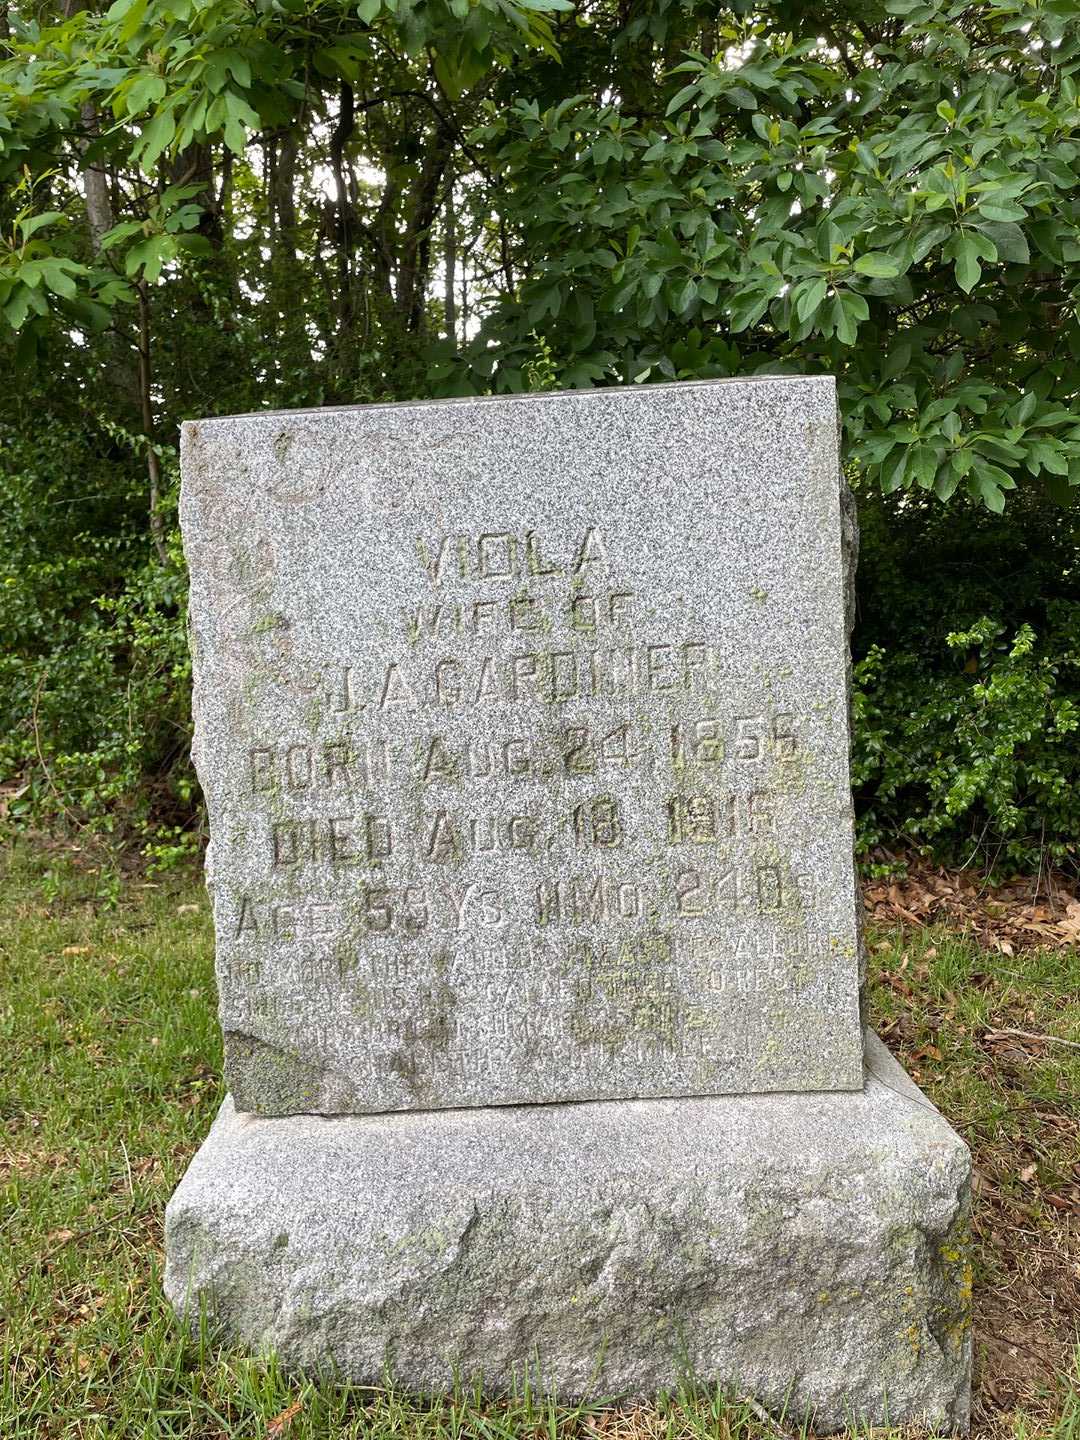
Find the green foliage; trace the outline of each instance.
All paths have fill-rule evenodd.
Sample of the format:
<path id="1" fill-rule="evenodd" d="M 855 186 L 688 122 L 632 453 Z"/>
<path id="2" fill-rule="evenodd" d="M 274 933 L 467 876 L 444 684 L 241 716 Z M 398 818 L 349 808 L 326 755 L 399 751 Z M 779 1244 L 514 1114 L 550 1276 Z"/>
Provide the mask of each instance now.
<path id="1" fill-rule="evenodd" d="M 131 475 L 107 434 L 91 423 L 79 431 L 40 423 L 21 432 L 1 426 L 0 505 L 8 517 L 10 542 L 0 563 L 0 625 L 7 639 L 0 661 L 0 777 L 7 778 L 13 795 L 6 807 L 10 821 L 65 822 L 110 852 L 119 842 L 147 842 L 170 816 L 181 830 L 171 841 L 189 852 L 198 832 L 192 827 L 195 783 L 188 759 L 190 668 L 183 615 L 187 584 L 175 528 L 175 457 L 170 492 L 172 540 L 166 566 L 148 555 L 142 533 L 141 496 L 131 494 Z M 64 495 L 68 474 L 77 473 L 81 494 Z"/>
<path id="2" fill-rule="evenodd" d="M 864 845 L 904 835 L 943 850 L 1033 863 L 1043 842 L 1072 859 L 1080 825 L 1073 811 L 1075 497 L 1080 480 L 1080 36 L 1070 0 L 792 0 L 779 7 L 713 0 L 589 0 L 270 0 L 117 0 L 106 8 L 10 3 L 0 33 L 0 364 L 14 379 L 0 390 L 0 499 L 7 521 L 0 604 L 8 646 L 0 662 L 0 813 L 19 824 L 59 819 L 115 841 L 134 836 L 156 864 L 175 862 L 199 829 L 190 764 L 182 561 L 175 535 L 175 437 L 182 418 L 258 409 L 777 372 L 838 375 L 846 456 L 867 523 L 858 630 L 856 773 Z"/>
<path id="3" fill-rule="evenodd" d="M 1044 856 L 1071 869 L 1080 864 L 1080 676 L 1080 588 L 1075 577 L 1079 532 L 1075 512 L 1049 542 L 1053 503 L 1021 505 L 1004 520 L 970 507 L 949 512 L 863 496 L 865 535 L 860 570 L 860 620 L 853 693 L 854 740 L 853 775 L 862 850 L 901 838 L 959 861 L 1036 870 Z"/>
<path id="4" fill-rule="evenodd" d="M 53 177 L 49 171 L 34 178 L 27 168 L 15 181 L 10 190 L 12 210 L 5 234 L 0 235 L 0 314 L 16 336 L 28 323 L 31 336 L 36 323 L 53 321 L 55 313 L 64 313 L 71 321 L 99 328 L 108 319 L 108 307 L 131 298 L 130 288 L 110 274 L 80 262 L 62 248 L 71 225 L 68 216 L 59 209 L 37 209 L 37 191 L 45 188 Z"/>
<path id="5" fill-rule="evenodd" d="M 558 375 L 551 348 L 545 339 L 534 332 L 533 337 L 536 344 L 535 355 L 524 365 L 524 372 L 527 388 L 531 391 L 551 391 L 558 387 Z"/>
<path id="6" fill-rule="evenodd" d="M 998 623 L 986 618 L 969 631 L 951 633 L 948 645 L 971 650 L 971 659 L 957 674 L 936 676 L 932 684 L 905 654 L 891 655 L 875 645 L 855 668 L 856 787 L 873 790 L 874 804 L 860 816 L 863 844 L 888 839 L 896 824 L 895 804 L 900 801 L 913 812 L 903 817 L 905 834 L 918 843 L 974 834 L 970 858 L 994 858 L 1021 868 L 1036 865 L 1043 845 L 1056 862 L 1076 861 L 1080 839 L 1080 765 L 1074 733 L 1080 723 L 1080 655 L 1072 648 L 1059 655 L 1037 654 L 1035 633 L 1025 624 L 1009 642 Z M 1073 626 L 1080 617 L 1080 606 L 1072 611 Z"/>
<path id="7" fill-rule="evenodd" d="M 211 248 L 205 236 L 191 234 L 201 220 L 202 207 L 191 200 L 203 188 L 198 184 L 170 186 L 149 200 L 147 217 L 142 221 L 127 221 L 113 227 L 103 237 L 102 248 L 107 251 L 126 245 L 123 261 L 125 274 L 129 277 L 140 277 L 152 283 L 160 278 L 163 268 L 186 254 L 207 255 Z"/>
<path id="8" fill-rule="evenodd" d="M 851 41 L 796 39 L 770 12 L 720 20 L 716 47 L 672 66 L 638 108 L 583 92 L 546 104 L 522 95 L 490 112 L 473 137 L 503 178 L 503 211 L 522 232 L 526 275 L 518 290 L 498 307 L 483 338 L 498 387 L 519 389 L 521 358 L 533 326 L 543 324 L 565 384 L 575 386 L 774 371 L 832 372 L 839 376 L 847 459 L 884 490 L 930 488 L 946 500 L 959 488 L 995 511 L 1018 484 L 1037 484 L 1062 499 L 1080 480 L 1080 423 L 1072 412 L 1080 382 L 1080 209 L 1078 205 L 1080 36 L 1065 5 L 907 3 L 897 0 L 866 23 L 859 14 Z M 659 9 L 658 23 L 674 26 L 670 11 Z"/>

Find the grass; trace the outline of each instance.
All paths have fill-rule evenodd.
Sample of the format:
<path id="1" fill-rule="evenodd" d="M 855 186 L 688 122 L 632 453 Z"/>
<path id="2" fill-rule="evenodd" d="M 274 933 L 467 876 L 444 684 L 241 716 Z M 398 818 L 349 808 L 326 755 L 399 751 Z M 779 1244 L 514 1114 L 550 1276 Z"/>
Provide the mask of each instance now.
<path id="1" fill-rule="evenodd" d="M 178 1328 L 160 1295 L 162 1209 L 221 1100 L 209 909 L 195 876 L 127 884 L 115 908 L 102 907 L 86 874 L 19 851 L 0 869 L 0 1438 L 103 1437 L 371 1437 L 375 1440 L 713 1440 L 756 1440 L 779 1432 L 762 1413 L 710 1393 L 685 1391 L 644 1407 L 562 1405 L 526 1390 L 496 1403 L 463 1387 L 429 1405 L 394 1392 L 298 1380 Z M 1080 1140 L 1080 1049 L 1029 1037 L 1047 1034 L 1080 1043 L 1080 967 L 1074 950 L 995 957 L 942 933 L 910 930 L 872 936 L 874 1017 L 895 1050 L 974 1149 L 977 1169 L 977 1434 L 1027 1439 L 1080 1440 Z"/>
<path id="2" fill-rule="evenodd" d="M 871 1013 L 875 1024 L 910 1072 L 973 1149 L 975 1241 L 976 1426 L 1026 1437 L 1044 1435 L 1080 1440 L 1080 957 L 1075 947 L 1025 951 L 1013 956 L 991 953 L 947 932 L 911 928 L 871 936 Z"/>

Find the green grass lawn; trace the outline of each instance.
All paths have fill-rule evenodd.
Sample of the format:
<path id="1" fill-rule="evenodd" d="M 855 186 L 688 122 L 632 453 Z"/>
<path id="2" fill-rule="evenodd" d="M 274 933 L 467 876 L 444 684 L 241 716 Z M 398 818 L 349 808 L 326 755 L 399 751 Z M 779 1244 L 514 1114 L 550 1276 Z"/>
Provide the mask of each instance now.
<path id="1" fill-rule="evenodd" d="M 194 875 L 127 884 L 113 909 L 100 905 L 91 875 L 22 851 L 0 867 L 0 1438 L 65 1437 L 399 1436 L 404 1440 L 555 1440 L 555 1436 L 632 1440 L 757 1437 L 786 1432 L 750 1406 L 690 1392 L 634 1408 L 562 1406 L 528 1394 L 495 1403 L 466 1390 L 428 1405 L 393 1393 L 302 1382 L 179 1330 L 160 1295 L 162 1210 L 221 1100 L 209 906 Z M 874 1018 L 907 1066 L 972 1146 L 976 1161 L 976 1332 L 979 1356 L 976 1433 L 1080 1440 L 1078 1337 L 1080 1314 L 1080 964 L 1074 949 L 995 956 L 938 932 L 907 930 L 871 936 Z"/>

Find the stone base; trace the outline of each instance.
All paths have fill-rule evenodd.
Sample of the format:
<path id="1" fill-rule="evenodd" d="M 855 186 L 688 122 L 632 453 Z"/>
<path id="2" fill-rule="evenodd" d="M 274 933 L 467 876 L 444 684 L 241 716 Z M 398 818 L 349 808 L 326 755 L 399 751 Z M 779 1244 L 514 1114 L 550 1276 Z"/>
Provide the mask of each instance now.
<path id="1" fill-rule="evenodd" d="M 205 1305 L 232 1339 L 256 1351 L 274 1351 L 288 1369 L 327 1371 L 371 1385 L 390 1375 L 412 1391 L 440 1391 L 457 1375 L 506 1390 L 527 1366 L 537 1383 L 564 1396 L 649 1396 L 689 1375 L 829 1431 L 857 1422 L 923 1422 L 940 1431 L 966 1430 L 970 1376 L 969 1273 L 966 1256 L 970 1159 L 966 1147 L 872 1035 L 867 1044 L 868 1080 L 863 1092 L 589 1103 L 352 1117 L 257 1118 L 237 1113 L 228 1099 L 167 1209 L 166 1294 L 191 1319 Z"/>

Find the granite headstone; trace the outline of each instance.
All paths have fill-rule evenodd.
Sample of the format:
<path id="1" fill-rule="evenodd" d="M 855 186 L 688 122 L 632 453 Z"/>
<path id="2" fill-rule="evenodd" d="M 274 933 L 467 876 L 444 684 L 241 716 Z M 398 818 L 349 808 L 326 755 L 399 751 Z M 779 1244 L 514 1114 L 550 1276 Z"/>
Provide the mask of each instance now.
<path id="1" fill-rule="evenodd" d="M 628 1097 L 857 1089 L 863 1082 L 848 753 L 846 600 L 834 381 L 780 378 L 246 416 L 184 426 L 182 518 L 190 571 L 198 771 L 209 804 L 219 987 L 228 1081 L 239 1109 L 265 1114 L 363 1112 Z"/>
<path id="2" fill-rule="evenodd" d="M 838 466 L 834 381 L 767 378 L 601 392 L 251 416 L 189 423 L 183 433 L 182 525 L 191 569 L 197 764 L 207 798 L 228 1099 L 167 1208 L 165 1291 L 180 1315 L 293 1370 L 428 1393 L 458 1382 L 571 1396 L 650 1396 L 689 1377 L 745 1395 L 814 1433 L 875 1424 L 959 1432 L 968 1426 L 971 1364 L 968 1149 L 872 1035 L 863 1036 L 848 764 L 847 678 L 854 529 Z"/>

